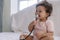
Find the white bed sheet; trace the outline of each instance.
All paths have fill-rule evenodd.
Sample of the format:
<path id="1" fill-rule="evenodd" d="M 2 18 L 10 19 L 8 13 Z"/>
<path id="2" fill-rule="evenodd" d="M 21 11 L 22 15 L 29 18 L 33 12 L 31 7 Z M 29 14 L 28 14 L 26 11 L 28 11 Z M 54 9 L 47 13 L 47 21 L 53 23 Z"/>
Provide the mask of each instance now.
<path id="1" fill-rule="evenodd" d="M 4 32 L 0 33 L 0 40 L 19 40 L 19 37 L 21 33 L 17 33 L 9 32 Z M 60 37 L 54 37 L 54 40 L 60 40 Z"/>
<path id="2" fill-rule="evenodd" d="M 16 33 L 10 32 L 2 32 L 4 33 L 0 33 L 0 40 L 19 40 L 20 33 Z"/>

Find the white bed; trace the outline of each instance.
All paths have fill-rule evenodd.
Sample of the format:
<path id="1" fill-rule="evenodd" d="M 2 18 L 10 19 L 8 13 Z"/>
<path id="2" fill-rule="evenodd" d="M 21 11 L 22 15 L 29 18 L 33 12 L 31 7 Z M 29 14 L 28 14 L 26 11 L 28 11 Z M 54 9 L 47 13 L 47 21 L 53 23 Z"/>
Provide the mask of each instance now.
<path id="1" fill-rule="evenodd" d="M 4 32 L 0 33 L 0 40 L 19 40 L 19 37 L 21 33 L 17 33 L 9 32 Z M 54 40 L 60 40 L 60 37 L 54 37 Z"/>

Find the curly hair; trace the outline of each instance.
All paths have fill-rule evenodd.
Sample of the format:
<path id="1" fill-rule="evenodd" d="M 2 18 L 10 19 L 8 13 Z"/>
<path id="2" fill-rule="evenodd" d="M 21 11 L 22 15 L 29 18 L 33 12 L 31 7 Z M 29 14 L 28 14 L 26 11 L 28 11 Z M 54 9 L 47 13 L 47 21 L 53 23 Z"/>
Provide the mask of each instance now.
<path id="1" fill-rule="evenodd" d="M 36 7 L 37 8 L 39 6 L 44 6 L 46 8 L 46 12 L 49 13 L 49 17 L 51 14 L 53 9 L 52 4 L 49 3 L 45 1 L 42 2 L 37 4 Z"/>

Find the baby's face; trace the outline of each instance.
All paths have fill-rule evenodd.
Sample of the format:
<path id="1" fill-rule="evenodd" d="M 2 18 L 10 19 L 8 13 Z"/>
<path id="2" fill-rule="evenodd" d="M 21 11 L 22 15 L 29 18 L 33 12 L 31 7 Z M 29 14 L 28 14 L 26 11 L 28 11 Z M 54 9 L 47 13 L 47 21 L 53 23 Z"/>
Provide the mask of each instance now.
<path id="1" fill-rule="evenodd" d="M 38 6 L 36 9 L 36 13 L 40 19 L 42 18 L 46 18 L 48 15 L 48 13 L 46 13 L 46 8 L 43 6 Z"/>

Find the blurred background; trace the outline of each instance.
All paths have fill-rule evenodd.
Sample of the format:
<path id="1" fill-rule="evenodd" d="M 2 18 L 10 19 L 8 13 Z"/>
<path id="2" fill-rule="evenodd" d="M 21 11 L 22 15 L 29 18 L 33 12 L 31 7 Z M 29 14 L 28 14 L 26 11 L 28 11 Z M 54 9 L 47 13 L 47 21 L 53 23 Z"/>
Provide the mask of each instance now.
<path id="1" fill-rule="evenodd" d="M 36 4 L 42 2 L 40 1 L 45 1 L 43 0 L 0 0 L 0 32 L 13 32 L 11 31 L 18 32 L 28 32 L 28 26 L 31 21 L 34 20 L 35 16 L 34 14 L 35 12 L 35 8 Z M 53 11 L 51 16 L 50 19 L 53 20 L 54 24 L 55 34 L 56 36 L 60 36 L 60 0 L 46 0 L 53 5 Z"/>

